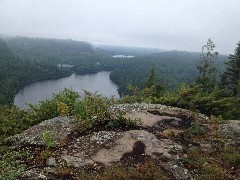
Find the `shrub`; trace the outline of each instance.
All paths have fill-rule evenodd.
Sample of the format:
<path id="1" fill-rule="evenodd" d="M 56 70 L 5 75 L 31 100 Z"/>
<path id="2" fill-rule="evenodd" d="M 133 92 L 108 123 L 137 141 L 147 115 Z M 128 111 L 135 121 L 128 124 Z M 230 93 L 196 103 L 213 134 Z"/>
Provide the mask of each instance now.
<path id="1" fill-rule="evenodd" d="M 0 179 L 13 180 L 15 180 L 20 173 L 25 170 L 26 165 L 24 165 L 21 161 L 21 159 L 25 159 L 23 158 L 29 159 L 31 158 L 31 154 L 28 151 L 26 152 L 9 151 L 2 154 L 1 155 L 2 157 L 0 161 Z"/>
<path id="2" fill-rule="evenodd" d="M 228 163 L 239 168 L 240 168 L 240 152 L 237 150 L 238 149 L 232 146 L 228 145 L 226 147 L 225 145 L 222 155 L 223 159 Z"/>
<path id="3" fill-rule="evenodd" d="M 12 135 L 22 132 L 24 130 L 29 127 L 29 121 L 27 121 L 26 116 L 26 111 L 22 110 L 15 106 L 1 106 L 0 109 L 0 125 L 1 123 L 0 130 L 0 141 L 9 136 Z"/>
<path id="4" fill-rule="evenodd" d="M 224 174 L 221 168 L 220 168 L 216 166 L 216 167 L 210 165 L 206 165 L 204 166 L 203 167 L 203 174 L 201 178 L 208 180 L 223 180 L 225 179 Z"/>
<path id="5" fill-rule="evenodd" d="M 70 89 L 64 89 L 64 90 L 54 95 L 52 99 L 48 99 L 43 101 L 36 105 L 29 104 L 29 110 L 21 110 L 15 106 L 4 106 L 0 107 L 0 121 L 1 125 L 0 130 L 0 140 L 2 140 L 6 137 L 19 133 L 26 129 L 43 121 L 49 119 L 59 116 L 71 116 L 75 118 L 80 129 L 81 127 L 81 131 L 85 131 L 88 129 L 98 125 L 102 125 L 108 127 L 115 127 L 119 125 L 123 125 L 128 127 L 136 125 L 139 122 L 136 120 L 125 119 L 120 112 L 113 113 L 109 111 L 109 108 L 113 102 L 110 100 L 95 93 L 91 93 L 86 91 L 84 97 L 80 99 L 78 93 Z M 46 146 L 52 146 L 51 144 Z"/>
<path id="6" fill-rule="evenodd" d="M 57 111 L 61 116 L 65 116 L 69 115 L 69 105 L 68 107 L 65 103 L 61 102 L 57 102 Z"/>
<path id="7" fill-rule="evenodd" d="M 205 134 L 205 132 L 204 128 L 199 125 L 195 123 L 193 123 L 190 125 L 192 126 L 187 129 L 187 133 L 191 136 L 195 135 L 196 136 L 200 136 Z"/>
<path id="8" fill-rule="evenodd" d="M 49 149 L 53 147 L 54 147 L 55 143 L 54 144 L 53 133 L 49 131 L 47 131 L 42 134 L 43 141 L 47 149 Z"/>
<path id="9" fill-rule="evenodd" d="M 75 106 L 73 111 L 74 117 L 76 117 L 78 124 L 83 132 L 85 130 L 99 125 L 102 126 L 110 127 L 125 126 L 127 127 L 134 126 L 140 121 L 136 120 L 133 120 L 124 118 L 123 114 L 124 113 L 120 111 L 114 113 L 109 111 L 111 104 L 110 100 L 99 95 L 95 93 L 91 93 L 86 91 L 83 99 L 82 100 L 75 103 Z"/>
<path id="10" fill-rule="evenodd" d="M 184 165 L 189 168 L 192 169 L 201 169 L 204 163 L 207 159 L 202 155 L 202 153 L 201 149 L 197 148 L 190 148 L 192 149 L 188 149 L 187 154 L 188 157 L 187 158 L 183 158 L 181 159 Z"/>

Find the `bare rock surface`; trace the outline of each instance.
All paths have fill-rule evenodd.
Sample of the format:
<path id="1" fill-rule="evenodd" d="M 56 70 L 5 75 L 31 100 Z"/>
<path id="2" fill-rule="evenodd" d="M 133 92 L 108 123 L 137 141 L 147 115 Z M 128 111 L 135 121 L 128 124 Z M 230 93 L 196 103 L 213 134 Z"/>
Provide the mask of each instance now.
<path id="1" fill-rule="evenodd" d="M 49 133 L 54 142 L 53 146 L 54 145 L 56 146 L 67 139 L 68 135 L 70 135 L 74 126 L 74 119 L 65 117 L 58 117 L 48 120 L 46 120 L 36 125 L 31 127 L 20 134 L 10 137 L 5 140 L 5 143 L 8 143 L 16 146 L 35 145 L 44 145 L 43 134 L 45 133 Z"/>
<path id="2" fill-rule="evenodd" d="M 187 110 L 185 109 L 169 106 L 164 105 L 160 104 L 155 104 L 139 103 L 135 103 L 133 104 L 118 104 L 111 106 L 110 110 L 112 111 L 116 111 L 121 110 L 125 112 L 133 112 L 137 111 L 138 112 L 144 110 L 157 110 L 161 112 L 170 113 L 168 114 L 176 115 L 180 113 L 180 112 L 188 114 L 192 114 L 192 111 Z M 208 121 L 209 119 L 206 115 L 199 113 L 198 114 L 194 114 L 198 117 L 204 119 Z"/>
<path id="3" fill-rule="evenodd" d="M 56 162 L 55 158 L 51 157 L 49 158 L 48 158 L 46 162 L 47 166 L 56 166 L 57 165 Z"/>
<path id="4" fill-rule="evenodd" d="M 226 124 L 221 124 L 219 129 L 218 132 L 221 136 L 225 138 L 229 138 L 233 140 L 233 141 L 240 142 L 240 121 L 238 120 L 231 120 Z"/>
<path id="5" fill-rule="evenodd" d="M 72 166 L 76 168 L 83 166 L 90 165 L 94 163 L 94 161 L 93 160 L 79 157 L 67 155 L 62 155 L 61 158 L 62 159 L 67 163 L 67 166 Z"/>
<path id="6" fill-rule="evenodd" d="M 164 139 L 158 140 L 155 135 L 148 132 L 144 130 L 132 130 L 124 133 L 123 137 L 115 141 L 115 145 L 113 148 L 109 149 L 102 149 L 95 154 L 92 158 L 95 161 L 100 162 L 106 165 L 110 165 L 110 163 L 116 162 L 120 161 L 121 157 L 126 153 L 132 152 L 134 144 L 138 141 L 140 141 L 146 145 L 145 153 L 150 156 L 158 159 L 159 158 L 170 160 L 171 159 L 177 159 L 179 158 L 177 154 L 173 155 L 169 154 L 170 150 L 181 151 L 182 147 L 179 145 L 170 140 L 166 139 Z"/>
<path id="7" fill-rule="evenodd" d="M 164 115 L 163 116 L 155 115 L 146 111 L 142 110 L 144 111 L 139 111 L 127 112 L 125 116 L 126 118 L 135 119 L 139 119 L 141 122 L 140 127 L 142 127 L 147 128 L 152 127 L 159 122 L 165 120 L 174 120 L 176 124 L 177 125 L 179 121 L 182 121 L 179 118 L 171 117 Z"/>
<path id="8" fill-rule="evenodd" d="M 20 175 L 17 179 L 20 180 L 57 180 L 57 178 L 54 174 L 50 173 L 47 172 L 41 169 L 35 168 L 33 169 L 32 169 L 22 172 Z"/>

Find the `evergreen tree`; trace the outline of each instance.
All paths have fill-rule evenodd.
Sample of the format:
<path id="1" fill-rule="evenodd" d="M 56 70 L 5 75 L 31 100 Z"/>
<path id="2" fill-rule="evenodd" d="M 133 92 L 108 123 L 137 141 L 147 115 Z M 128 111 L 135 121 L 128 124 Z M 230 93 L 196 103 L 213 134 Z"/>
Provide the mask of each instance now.
<path id="1" fill-rule="evenodd" d="M 152 93 L 154 94 L 151 94 L 155 97 L 159 98 L 163 93 L 164 88 L 161 84 L 157 82 L 158 80 L 157 81 L 157 76 L 155 70 L 155 64 L 153 64 L 153 66 L 151 70 L 150 75 L 148 80 L 145 84 L 146 88 L 152 88 L 153 92 Z"/>
<path id="2" fill-rule="evenodd" d="M 154 85 L 156 81 L 156 79 L 155 66 L 154 68 L 155 64 L 153 64 L 153 67 L 152 67 L 150 75 L 148 80 L 145 84 L 147 88 L 149 88 Z"/>
<path id="3" fill-rule="evenodd" d="M 207 44 L 202 47 L 202 54 L 200 59 L 201 61 L 197 68 L 199 72 L 199 74 L 196 80 L 196 83 L 202 85 L 204 91 L 205 91 L 209 92 L 213 90 L 216 84 L 216 75 L 217 69 L 214 63 L 214 61 L 217 57 L 218 53 L 213 51 L 216 46 L 215 45 L 211 39 L 208 39 L 208 40 Z"/>
<path id="4" fill-rule="evenodd" d="M 225 71 L 222 76 L 222 84 L 227 86 L 230 91 L 232 92 L 233 96 L 239 96 L 240 94 L 240 40 L 237 45 L 239 46 L 235 49 L 235 53 L 232 55 L 231 53 L 229 57 L 230 60 L 227 62 L 226 63 L 227 66 Z"/>

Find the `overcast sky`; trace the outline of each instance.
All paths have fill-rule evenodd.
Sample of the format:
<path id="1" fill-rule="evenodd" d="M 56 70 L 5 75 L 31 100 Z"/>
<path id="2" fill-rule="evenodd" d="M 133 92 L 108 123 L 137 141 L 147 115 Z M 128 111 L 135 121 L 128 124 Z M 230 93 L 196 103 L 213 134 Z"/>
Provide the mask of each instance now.
<path id="1" fill-rule="evenodd" d="M 202 46 L 206 43 L 208 38 L 211 38 L 217 46 L 216 50 L 220 53 L 225 54 L 233 53 L 237 42 L 240 41 L 240 0 L 0 0 L 0 34 L 36 37 L 61 38 L 68 38 L 87 41 L 92 43 L 114 45 L 119 45 L 145 47 L 154 47 L 169 50 L 175 49 L 176 50 L 200 51 Z"/>

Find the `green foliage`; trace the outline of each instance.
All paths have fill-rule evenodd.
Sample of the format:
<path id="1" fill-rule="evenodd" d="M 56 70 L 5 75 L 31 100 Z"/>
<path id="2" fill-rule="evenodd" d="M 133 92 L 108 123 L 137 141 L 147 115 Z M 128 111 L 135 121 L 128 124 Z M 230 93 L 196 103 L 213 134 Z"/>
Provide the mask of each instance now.
<path id="1" fill-rule="evenodd" d="M 0 106 L 0 125 L 1 123 L 0 130 L 0 141 L 9 136 L 15 134 L 19 133 L 29 127 L 29 121 L 25 118 L 26 114 L 26 111 L 20 109 L 14 106 Z"/>
<path id="2" fill-rule="evenodd" d="M 72 91 L 74 90 L 68 89 L 64 89 L 64 90 L 56 94 L 54 94 L 52 99 L 48 99 L 40 102 L 39 104 L 35 105 L 29 105 L 30 109 L 28 111 L 27 115 L 26 115 L 30 122 L 32 122 L 32 125 L 40 122 L 44 120 L 49 119 L 62 115 L 73 115 L 73 111 L 75 106 L 75 104 L 78 98 L 80 97 L 77 92 Z"/>
<path id="3" fill-rule="evenodd" d="M 45 160 L 52 156 L 52 152 L 48 149 L 44 149 L 46 150 L 41 151 L 40 156 L 40 158 Z"/>
<path id="4" fill-rule="evenodd" d="M 106 125 L 108 127 L 112 128 L 122 126 L 129 127 L 133 127 L 137 125 L 141 124 L 140 120 L 136 119 L 124 118 L 124 113 L 122 112 L 118 112 L 117 117 L 118 118 L 113 118 L 108 121 Z"/>
<path id="5" fill-rule="evenodd" d="M 240 168 L 240 151 L 238 150 L 236 150 L 238 149 L 232 146 L 228 145 L 226 147 L 225 145 L 222 155 L 224 160 L 231 165 L 236 166 L 238 168 Z"/>
<path id="6" fill-rule="evenodd" d="M 208 41 L 202 48 L 202 52 L 200 65 L 197 66 L 197 68 L 199 72 L 199 74 L 196 80 L 197 85 L 198 84 L 201 84 L 203 88 L 203 90 L 208 92 L 212 90 L 216 85 L 216 73 L 217 69 L 214 63 L 214 58 L 215 60 L 218 54 L 217 52 L 213 52 L 214 47 L 215 49 L 215 45 L 210 38 Z M 206 49 L 206 53 L 205 51 Z"/>
<path id="7" fill-rule="evenodd" d="M 226 63 L 227 66 L 225 71 L 222 76 L 221 82 L 223 86 L 227 86 L 227 87 L 231 92 L 233 95 L 234 96 L 239 96 L 240 94 L 240 42 L 237 44 L 238 46 L 235 51 L 234 55 L 230 55 L 229 57 L 229 61 L 227 62 Z"/>
<path id="8" fill-rule="evenodd" d="M 138 102 L 136 103 L 145 102 L 149 102 L 149 103 L 153 101 L 154 86 L 152 86 L 149 88 L 145 88 L 142 90 L 141 90 L 137 87 L 130 84 L 128 87 L 129 90 L 132 94 L 133 95 L 129 95 L 123 96 L 124 97 L 120 100 L 118 101 L 121 103 L 134 103 Z"/>
<path id="9" fill-rule="evenodd" d="M 205 134 L 205 132 L 204 128 L 199 125 L 195 123 L 192 123 L 190 127 L 187 129 L 187 133 L 191 136 L 201 136 Z"/>
<path id="10" fill-rule="evenodd" d="M 43 133 L 42 136 L 44 144 L 45 145 L 47 149 L 49 149 L 53 147 L 54 147 L 55 143 L 53 137 L 53 133 L 51 131 L 47 131 Z"/>
<path id="11" fill-rule="evenodd" d="M 201 149 L 197 148 L 189 148 L 187 152 L 187 158 L 182 158 L 181 160 L 184 165 L 188 168 L 194 170 L 199 173 L 199 175 L 197 179 L 206 179 L 213 180 L 211 179 L 218 180 L 223 180 L 225 179 L 225 175 L 223 171 L 220 167 L 217 166 L 217 161 L 214 161 L 208 154 L 203 152 Z"/>
<path id="12" fill-rule="evenodd" d="M 225 180 L 225 176 L 224 178 L 222 169 L 218 168 L 220 167 L 214 166 L 206 165 L 204 166 L 203 167 L 203 174 L 201 178 L 202 180 L 202 178 L 208 180 Z"/>
<path id="13" fill-rule="evenodd" d="M 188 86 L 184 84 L 180 86 L 180 90 L 174 93 L 169 93 L 166 95 L 159 98 L 154 102 L 159 103 L 160 103 L 172 106 L 179 107 L 196 111 L 200 112 L 207 115 L 213 115 L 217 116 L 221 115 L 223 119 L 238 119 L 240 116 L 240 112 L 238 108 L 238 104 L 240 103 L 240 98 L 232 97 L 230 96 L 228 91 L 226 89 L 222 89 L 216 88 L 212 91 L 208 93 L 204 91 L 201 85 Z"/>
<path id="14" fill-rule="evenodd" d="M 109 128 L 120 126 L 127 126 L 125 127 L 133 126 L 137 125 L 138 121 L 136 120 L 132 120 L 124 118 L 122 112 L 115 112 L 113 113 L 109 111 L 109 108 L 111 104 L 110 100 L 106 98 L 101 97 L 101 95 L 97 95 L 96 93 L 93 94 L 89 92 L 85 91 L 85 95 L 83 99 L 82 100 L 75 103 L 75 106 L 73 111 L 74 117 L 76 117 L 79 126 L 81 131 L 85 131 L 90 128 L 97 127 L 98 125 L 102 126 L 111 127 Z"/>
<path id="15" fill-rule="evenodd" d="M 4 41 L 0 39 L 0 82 L 1 86 L 0 87 L 0 105 L 11 104 L 17 91 L 23 86 L 39 80 L 52 79 L 68 75 L 72 72 L 63 69 L 59 69 L 56 65 L 51 62 L 44 60 L 46 61 L 38 62 L 36 59 L 35 61 L 31 58 L 27 58 L 23 55 L 22 57 L 16 55 L 13 49 L 9 48 L 8 44 L 4 42 Z M 26 47 L 25 45 L 21 47 Z"/>
<path id="16" fill-rule="evenodd" d="M 0 166 L 0 179 L 13 180 L 15 180 L 20 173 L 25 169 L 26 165 L 25 165 L 20 161 L 23 159 L 31 159 L 31 153 L 27 152 L 29 151 L 23 152 L 11 151 L 7 150 L 9 151 L 4 151 L 4 155 L 2 151 L 1 153 Z"/>
<path id="17" fill-rule="evenodd" d="M 82 100 L 75 104 L 74 110 L 74 113 L 79 120 L 84 121 L 89 121 L 87 122 L 96 121 L 101 121 L 103 122 L 108 120 L 111 116 L 110 111 L 109 113 L 108 109 L 110 106 L 110 100 L 109 100 L 106 98 L 102 98 L 101 95 L 99 95 L 95 93 L 93 94 L 89 92 L 85 91 L 85 94 Z"/>
<path id="18" fill-rule="evenodd" d="M 53 118 L 59 116 L 70 116 L 74 117 L 77 121 L 78 126 L 82 132 L 83 132 L 90 128 L 95 127 L 99 125 L 108 127 L 125 126 L 127 127 L 136 125 L 140 121 L 123 118 L 123 112 L 116 112 L 114 113 L 109 111 L 109 107 L 111 106 L 112 102 L 111 100 L 103 97 L 95 93 L 93 94 L 89 92 L 85 91 L 85 95 L 81 100 L 78 93 L 70 89 L 66 89 L 54 95 L 53 94 L 53 98 L 42 101 L 37 105 L 29 105 L 29 109 L 25 110 L 21 110 L 15 106 L 4 106 L 0 107 L 0 123 L 1 121 L 0 131 L 1 133 L 0 140 L 2 140 L 6 137 L 19 133 L 33 125 L 35 125 L 45 120 Z M 50 132 L 43 133 L 43 139 L 48 149 L 53 146 Z"/>
<path id="19" fill-rule="evenodd" d="M 134 166 L 116 165 L 109 166 L 101 169 L 101 172 L 97 173 L 93 173 L 84 169 L 80 171 L 79 170 L 78 178 L 81 179 L 91 180 L 92 179 L 110 180 L 114 179 L 123 180 L 127 180 L 138 179 L 145 180 L 149 179 L 154 180 L 160 180 L 167 179 L 158 163 L 147 160 L 147 161 L 143 163 L 139 166 L 139 165 Z"/>
<path id="20" fill-rule="evenodd" d="M 80 98 L 79 94 L 71 89 L 64 89 L 62 92 L 58 93 L 53 96 L 53 101 L 54 99 L 57 103 L 57 106 L 58 114 L 63 115 L 73 115 L 75 113 L 74 111 L 76 103 L 78 98 Z"/>
<path id="21" fill-rule="evenodd" d="M 155 75 L 156 80 L 154 83 L 156 86 L 156 82 L 160 82 L 160 86 L 164 87 L 164 92 L 168 92 L 177 91 L 179 84 L 183 82 L 188 83 L 193 83 L 198 74 L 197 67 L 199 57 L 201 53 L 182 52 L 176 51 L 169 51 L 150 55 L 146 56 L 135 57 L 131 59 L 121 59 L 107 60 L 102 62 L 105 66 L 113 65 L 111 70 L 110 79 L 114 81 L 119 87 L 119 91 L 121 95 L 132 95 L 128 88 L 129 84 L 136 86 L 140 89 L 144 89 L 146 87 L 146 83 L 149 79 L 149 76 L 152 69 L 154 63 Z M 227 56 L 222 55 L 218 55 L 214 61 L 214 62 L 218 61 L 219 69 L 222 73 L 225 67 L 224 62 L 226 62 Z"/>
<path id="22" fill-rule="evenodd" d="M 156 75 L 154 65 L 153 63 L 153 66 L 151 70 L 151 72 L 149 78 L 145 84 L 147 88 L 149 88 L 155 84 L 156 82 Z"/>
<path id="23" fill-rule="evenodd" d="M 171 106 L 187 109 L 205 114 L 210 116 L 213 115 L 219 118 L 219 121 L 223 121 L 223 119 L 240 119 L 240 112 L 238 108 L 238 104 L 240 104 L 240 98 L 236 97 L 232 97 L 227 89 L 222 89 L 216 88 L 209 93 L 205 91 L 201 85 L 192 85 L 190 86 L 183 83 L 178 91 L 170 93 L 170 92 L 164 94 L 159 97 L 154 95 L 154 86 L 141 90 L 137 87 L 130 85 L 129 88 L 133 95 L 122 96 L 124 97 L 118 101 L 121 103 L 133 103 L 137 102 L 156 103 L 165 104 Z"/>
<path id="24" fill-rule="evenodd" d="M 187 155 L 189 157 L 185 158 L 182 158 L 181 160 L 186 167 L 192 169 L 198 169 L 202 168 L 203 164 L 207 161 L 206 157 L 202 156 L 202 152 L 201 149 L 197 148 L 190 148 L 189 150 L 188 148 Z"/>

